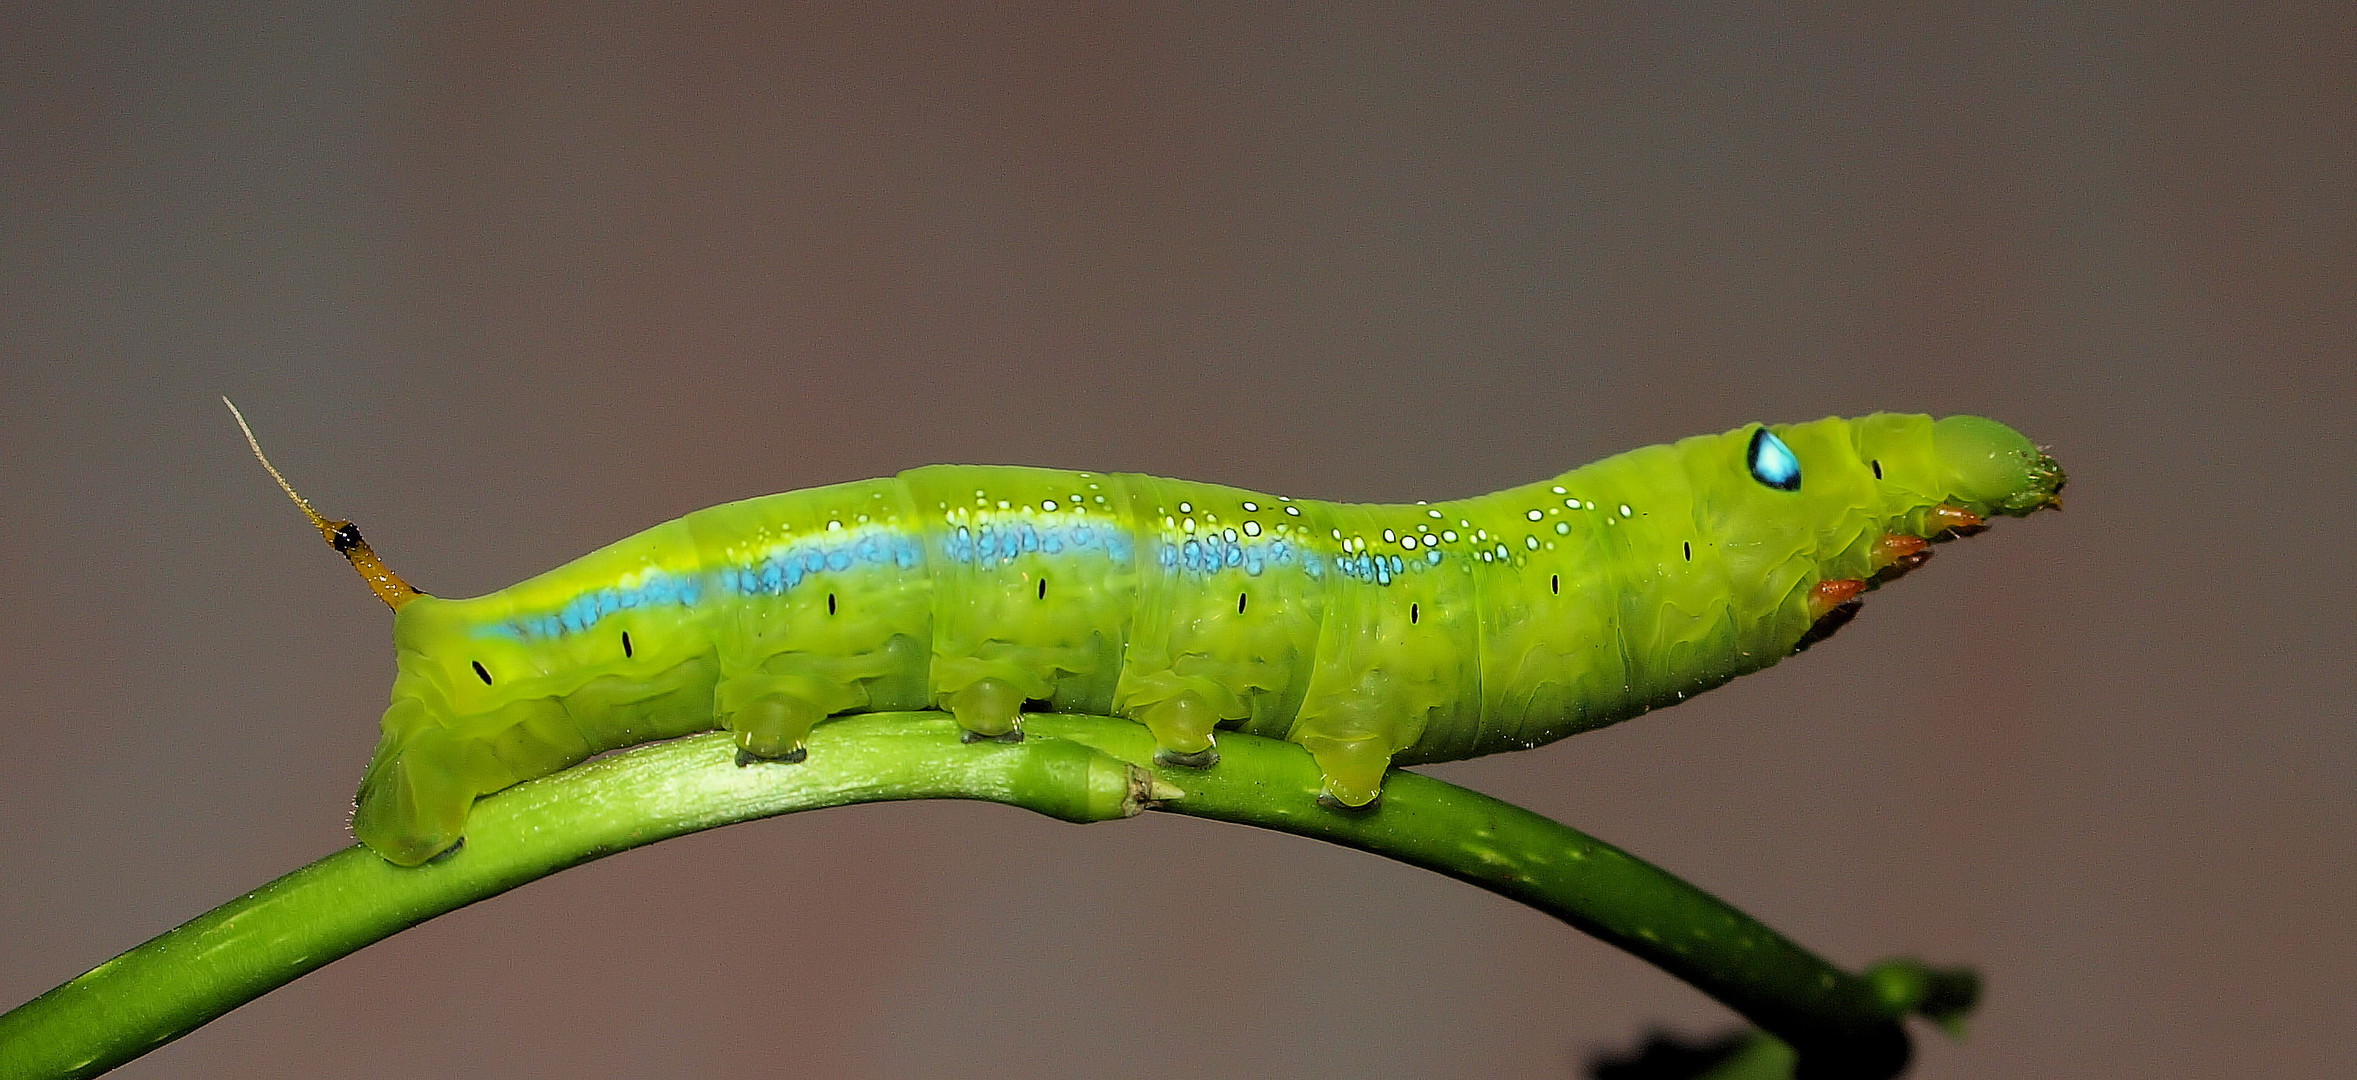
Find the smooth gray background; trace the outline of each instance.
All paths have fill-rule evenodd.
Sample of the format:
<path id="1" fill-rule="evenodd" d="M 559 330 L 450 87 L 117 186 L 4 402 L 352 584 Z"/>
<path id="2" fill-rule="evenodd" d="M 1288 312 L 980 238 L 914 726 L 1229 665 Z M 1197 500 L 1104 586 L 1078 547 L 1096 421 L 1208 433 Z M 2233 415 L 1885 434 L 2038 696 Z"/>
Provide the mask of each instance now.
<path id="1" fill-rule="evenodd" d="M 1586 828 L 1717 891 L 1847 965 L 1902 951 L 1982 965 L 1992 991 L 1967 1043 L 1923 1037 L 1921 1077 L 2357 1076 L 2357 731 L 2352 731 L 2352 391 L 2357 391 L 2357 21 L 2348 5 L 1919 6 L 1869 18 L 1726 8 L 1268 8 L 809 11 L 762 3 L 688 18 L 594 5 L 286 5 L 219 12 L 172 5 L 7 10 L 0 34 L 0 381 L 0 1005 L 16 1003 L 240 891 L 335 848 L 391 673 L 386 615 L 256 470 L 215 397 L 237 397 L 295 481 L 429 592 L 488 591 L 706 503 L 954 460 L 1142 470 L 1333 499 L 1440 499 L 1509 485 L 1640 444 L 1746 423 L 1886 409 L 1993 414 L 2049 444 L 2073 474 L 2069 508 L 1950 548 L 1829 646 L 1673 711 L 1540 750 L 1432 770 Z M 1677 982 L 1525 909 L 1413 869 L 1291 838 L 1160 816 L 1081 829 L 986 805 L 842 809 L 709 833 L 561 874 L 345 959 L 125 1069 L 123 1076 L 1561 1076 L 1656 1025 L 1709 1033 L 1731 1017 Z"/>

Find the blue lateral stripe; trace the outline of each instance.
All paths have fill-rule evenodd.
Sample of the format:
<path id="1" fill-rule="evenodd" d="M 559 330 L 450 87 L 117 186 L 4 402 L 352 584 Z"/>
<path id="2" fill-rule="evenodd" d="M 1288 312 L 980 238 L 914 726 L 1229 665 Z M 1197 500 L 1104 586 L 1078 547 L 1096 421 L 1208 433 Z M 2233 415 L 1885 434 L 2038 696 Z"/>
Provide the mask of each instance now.
<path id="1" fill-rule="evenodd" d="M 606 587 L 579 594 L 554 613 L 525 617 L 491 628 L 491 632 L 520 639 L 553 638 L 588 630 L 605 617 L 629 609 L 669 605 L 692 606 L 702 599 L 704 589 L 696 577 L 656 572 L 646 575 L 633 587 Z"/>
<path id="2" fill-rule="evenodd" d="M 718 573 L 724 591 L 744 596 L 781 595 L 799 586 L 804 580 L 823 571 L 842 573 L 856 566 L 913 569 L 922 562 L 922 550 L 917 540 L 900 532 L 875 529 L 833 542 L 815 541 L 775 549 L 757 564 L 725 568 Z"/>
<path id="3" fill-rule="evenodd" d="M 942 533 L 941 554 L 952 562 L 963 564 L 1007 563 L 1027 553 L 1061 554 L 1099 551 L 1112 562 L 1127 562 L 1133 555 L 1133 542 L 1127 531 L 1110 526 L 1081 523 L 1042 526 L 1027 520 L 1015 523 L 987 522 L 976 525 L 959 525 Z"/>
<path id="4" fill-rule="evenodd" d="M 1260 576 L 1269 566 L 1297 564 L 1310 579 L 1322 578 L 1329 560 L 1286 539 L 1230 540 L 1216 533 L 1180 541 L 1162 541 L 1159 546 L 1159 562 L 1163 568 L 1191 575 L 1206 575 L 1228 569 L 1241 569 L 1250 576 Z M 1333 566 L 1348 576 L 1356 572 L 1356 563 L 1350 557 L 1336 557 Z M 1397 558 L 1385 563 L 1384 583 L 1404 565 Z"/>
<path id="5" fill-rule="evenodd" d="M 841 540 L 808 542 L 773 550 L 757 563 L 723 567 L 709 575 L 720 593 L 743 596 L 782 595 L 821 571 L 845 572 L 855 566 L 888 566 L 910 571 L 923 563 L 922 547 L 917 539 L 900 533 L 873 528 Z M 707 596 L 703 576 L 653 572 L 631 588 L 600 588 L 576 596 L 554 613 L 522 617 L 492 628 L 487 632 L 523 640 L 550 639 L 591 630 L 601 619 L 626 609 L 672 605 L 691 608 Z"/>
<path id="6" fill-rule="evenodd" d="M 1364 554 L 1336 556 L 1335 569 L 1344 576 L 1378 585 L 1387 585 L 1411 569 L 1421 570 L 1441 563 L 1441 553 L 1437 549 L 1429 551 L 1424 560 L 1410 560 L 1398 555 Z"/>
<path id="7" fill-rule="evenodd" d="M 711 577 L 721 593 L 742 596 L 780 596 L 822 571 L 841 573 L 859 565 L 913 570 L 924 561 L 920 540 L 898 530 L 868 529 L 834 542 L 816 540 L 773 550 L 757 563 L 719 568 Z M 1396 555 L 1347 554 L 1325 557 L 1286 539 L 1229 540 L 1217 534 L 1158 544 L 1161 566 L 1195 576 L 1236 568 L 1256 578 L 1272 566 L 1298 564 L 1308 577 L 1318 580 L 1328 568 L 1355 580 L 1384 586 L 1409 571 L 1440 563 L 1438 550 L 1415 562 Z M 942 554 L 954 563 L 1006 563 L 1026 554 L 1077 554 L 1095 551 L 1118 563 L 1132 558 L 1134 540 L 1125 530 L 1106 525 L 1079 523 L 1042 526 L 1024 521 L 955 527 L 942 533 Z M 692 607 L 706 596 L 700 577 L 656 572 L 629 588 L 605 587 L 576 596 L 554 613 L 522 617 L 489 629 L 491 633 L 522 639 L 551 639 L 590 630 L 605 617 L 629 609 L 670 605 Z"/>

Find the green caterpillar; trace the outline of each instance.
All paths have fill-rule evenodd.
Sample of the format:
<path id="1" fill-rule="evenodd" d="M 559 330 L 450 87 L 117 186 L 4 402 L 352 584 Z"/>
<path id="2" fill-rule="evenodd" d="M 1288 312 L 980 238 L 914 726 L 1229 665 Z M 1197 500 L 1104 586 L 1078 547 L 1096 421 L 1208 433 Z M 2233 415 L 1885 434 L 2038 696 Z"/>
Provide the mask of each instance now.
<path id="1" fill-rule="evenodd" d="M 418 865 L 460 841 L 473 799 L 616 748 L 721 727 L 734 733 L 741 761 L 799 762 L 811 726 L 843 712 L 942 708 L 975 738 L 1018 739 L 1023 710 L 1124 715 L 1148 726 L 1166 764 L 1216 768 L 1216 731 L 1227 728 L 1295 742 L 1315 757 L 1329 802 L 1360 808 L 1375 800 L 1387 767 L 1528 748 L 1671 704 L 1804 649 L 1854 614 L 1859 593 L 1922 562 L 1929 542 L 2060 504 L 2061 469 L 2012 428 L 1975 416 L 1882 415 L 1739 429 L 1631 451 L 1550 479 L 1471 499 L 1407 505 L 1334 504 L 1141 475 L 952 465 L 725 504 L 669 521 L 509 588 L 464 601 L 421 595 L 387 570 L 348 522 L 327 520 L 286 490 L 394 610 L 398 669 L 379 744 L 356 798 L 355 834 L 392 863 Z"/>

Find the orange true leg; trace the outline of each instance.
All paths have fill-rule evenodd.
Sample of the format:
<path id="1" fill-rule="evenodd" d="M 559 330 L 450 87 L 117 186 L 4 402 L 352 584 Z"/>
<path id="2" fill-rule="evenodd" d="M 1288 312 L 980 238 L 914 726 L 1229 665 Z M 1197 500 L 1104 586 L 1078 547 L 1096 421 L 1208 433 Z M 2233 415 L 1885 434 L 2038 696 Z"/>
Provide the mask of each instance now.
<path id="1" fill-rule="evenodd" d="M 1856 579 L 1831 579 L 1819 582 L 1810 592 L 1808 600 L 1808 610 L 1812 620 L 1821 619 L 1838 607 L 1853 600 L 1867 589 L 1868 582 Z"/>
<path id="2" fill-rule="evenodd" d="M 1931 557 L 1930 542 L 1920 537 L 1896 534 L 1882 536 L 1874 543 L 1871 558 L 1871 566 L 1878 576 L 1885 579 L 1903 574 L 1914 569 Z"/>
<path id="3" fill-rule="evenodd" d="M 1970 535 L 1985 528 L 1985 519 L 1963 508 L 1948 504 L 1942 504 L 1929 511 L 1927 522 L 1934 536 L 1941 539 Z"/>

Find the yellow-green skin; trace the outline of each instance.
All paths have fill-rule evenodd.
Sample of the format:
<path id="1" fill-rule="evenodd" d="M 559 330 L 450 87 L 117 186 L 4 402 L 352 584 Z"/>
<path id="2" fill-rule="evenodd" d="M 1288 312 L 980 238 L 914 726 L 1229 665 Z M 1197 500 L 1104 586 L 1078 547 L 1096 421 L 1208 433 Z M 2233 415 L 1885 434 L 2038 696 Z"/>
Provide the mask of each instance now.
<path id="1" fill-rule="evenodd" d="M 811 724 L 843 712 L 944 708 L 977 735 L 1011 736 L 1022 709 L 1130 716 L 1148 725 L 1171 761 L 1209 763 L 1216 727 L 1293 741 L 1316 757 L 1330 798 L 1354 807 L 1374 799 L 1386 767 L 1527 748 L 1667 705 L 1790 655 L 1814 621 L 1807 596 L 1819 580 L 1868 578 L 1880 537 L 1931 535 L 1935 506 L 2018 516 L 2052 503 L 2062 474 L 2019 433 L 1983 418 L 1882 414 L 1772 427 L 1800 462 L 1799 490 L 1777 490 L 1754 476 L 1746 455 L 1757 425 L 1627 453 L 1539 482 L 1471 499 L 1416 505 L 1341 505 L 1148 476 L 954 465 L 724 504 L 665 523 L 509 588 L 465 601 L 420 597 L 397 611 L 398 675 L 353 821 L 359 839 L 394 863 L 416 865 L 459 841 L 473 799 L 616 748 L 725 726 L 750 757 L 797 761 Z"/>

